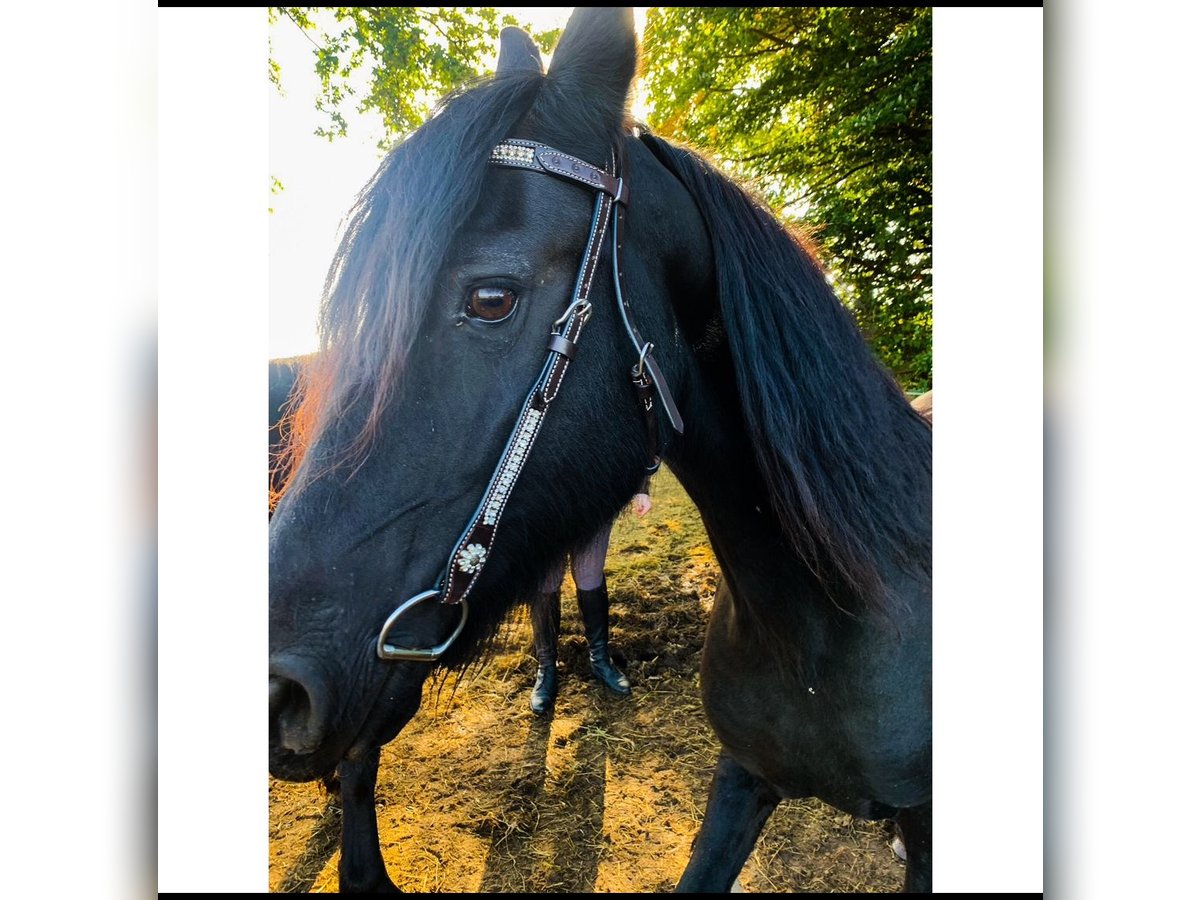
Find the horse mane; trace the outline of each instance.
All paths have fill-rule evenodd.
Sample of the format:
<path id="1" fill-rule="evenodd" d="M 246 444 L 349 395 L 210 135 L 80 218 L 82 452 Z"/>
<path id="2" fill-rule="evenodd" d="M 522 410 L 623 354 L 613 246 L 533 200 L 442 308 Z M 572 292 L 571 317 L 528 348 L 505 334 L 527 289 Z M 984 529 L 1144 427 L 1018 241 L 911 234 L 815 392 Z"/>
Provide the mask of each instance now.
<path id="1" fill-rule="evenodd" d="M 268 511 L 273 511 L 281 496 L 283 487 L 290 477 L 284 451 L 287 444 L 288 427 L 295 411 L 297 400 L 295 389 L 299 373 L 310 360 L 306 356 L 289 357 L 269 360 L 269 480 Z"/>
<path id="2" fill-rule="evenodd" d="M 787 540 L 834 597 L 848 596 L 867 608 L 888 609 L 887 573 L 895 568 L 927 576 L 931 570 L 930 494 L 932 461 L 930 428 L 913 409 L 889 372 L 874 358 L 848 310 L 837 299 L 823 271 L 801 242 L 760 202 L 699 155 L 647 134 L 641 138 L 661 163 L 685 185 L 704 218 L 714 250 L 720 314 L 732 359 L 743 415 L 759 467 Z"/>

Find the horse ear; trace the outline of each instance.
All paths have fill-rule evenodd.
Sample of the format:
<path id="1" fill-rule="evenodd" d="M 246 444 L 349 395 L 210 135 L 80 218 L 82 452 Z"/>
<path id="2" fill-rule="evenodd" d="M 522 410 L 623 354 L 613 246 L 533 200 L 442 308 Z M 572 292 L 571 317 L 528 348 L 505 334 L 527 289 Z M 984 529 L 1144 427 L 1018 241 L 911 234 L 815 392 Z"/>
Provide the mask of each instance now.
<path id="1" fill-rule="evenodd" d="M 548 76 L 556 85 L 567 88 L 600 104 L 605 113 L 613 113 L 620 122 L 625 118 L 630 88 L 637 69 L 638 51 L 632 7 L 577 7 L 566 25 L 551 60 Z"/>
<path id="2" fill-rule="evenodd" d="M 518 72 L 543 74 L 543 69 L 541 57 L 538 48 L 529 34 L 519 28 L 508 26 L 500 32 L 500 48 L 496 71 L 496 75 L 505 75 Z"/>

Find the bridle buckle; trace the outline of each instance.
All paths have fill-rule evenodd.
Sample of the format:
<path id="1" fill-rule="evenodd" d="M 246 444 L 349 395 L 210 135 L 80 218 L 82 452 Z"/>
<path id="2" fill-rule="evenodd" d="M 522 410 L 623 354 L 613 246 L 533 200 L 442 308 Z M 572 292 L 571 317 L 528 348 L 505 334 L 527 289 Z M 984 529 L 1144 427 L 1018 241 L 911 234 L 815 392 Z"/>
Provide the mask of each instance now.
<path id="1" fill-rule="evenodd" d="M 638 361 L 633 368 L 632 373 L 634 378 L 641 379 L 645 378 L 645 368 L 646 358 L 652 350 L 654 346 L 653 342 L 647 341 L 642 347 L 639 353 Z"/>
<path id="2" fill-rule="evenodd" d="M 553 322 L 553 327 L 560 327 L 566 323 L 573 314 L 578 315 L 581 319 L 581 324 L 585 324 L 590 318 L 592 311 L 592 305 L 589 299 L 583 298 L 579 298 L 567 307 L 563 314 Z"/>

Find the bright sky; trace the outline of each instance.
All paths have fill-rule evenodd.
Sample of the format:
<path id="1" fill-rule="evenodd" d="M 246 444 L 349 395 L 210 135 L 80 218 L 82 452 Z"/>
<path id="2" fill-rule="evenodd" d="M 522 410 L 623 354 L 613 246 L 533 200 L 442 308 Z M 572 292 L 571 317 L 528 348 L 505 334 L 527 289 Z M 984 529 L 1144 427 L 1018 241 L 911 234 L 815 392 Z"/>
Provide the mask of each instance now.
<path id="1" fill-rule="evenodd" d="M 348 137 L 328 141 L 313 134 L 322 119 L 313 106 L 320 86 L 313 68 L 313 43 L 291 23 L 283 19 L 271 29 L 272 50 L 280 68 L 285 97 L 269 86 L 269 174 L 281 180 L 285 190 L 269 199 L 275 211 L 269 218 L 270 255 L 269 268 L 269 357 L 274 358 L 310 352 L 316 348 L 315 319 L 326 271 L 334 252 L 339 226 L 355 195 L 373 173 L 382 155 L 375 144 L 384 132 L 378 116 L 361 116 L 349 105 L 343 110 L 348 124 Z M 540 31 L 566 24 L 573 7 L 499 7 Z M 634 8 L 639 34 L 644 26 L 646 8 Z"/>

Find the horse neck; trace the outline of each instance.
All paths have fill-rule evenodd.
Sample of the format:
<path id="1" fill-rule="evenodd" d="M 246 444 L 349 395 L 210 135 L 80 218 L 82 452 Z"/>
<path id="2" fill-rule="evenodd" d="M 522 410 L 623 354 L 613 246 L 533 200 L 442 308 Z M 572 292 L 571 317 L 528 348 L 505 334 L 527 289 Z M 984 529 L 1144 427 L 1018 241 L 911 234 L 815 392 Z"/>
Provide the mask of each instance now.
<path id="1" fill-rule="evenodd" d="M 837 613 L 837 605 L 827 602 L 821 583 L 787 541 L 755 459 L 753 445 L 743 423 L 731 360 L 719 353 L 716 359 L 695 363 L 688 375 L 682 413 L 686 424 L 685 434 L 671 447 L 666 460 L 700 512 L 735 608 L 745 610 L 759 623 L 772 623 L 805 641 L 819 642 Z M 790 602 L 799 597 L 808 602 Z"/>

